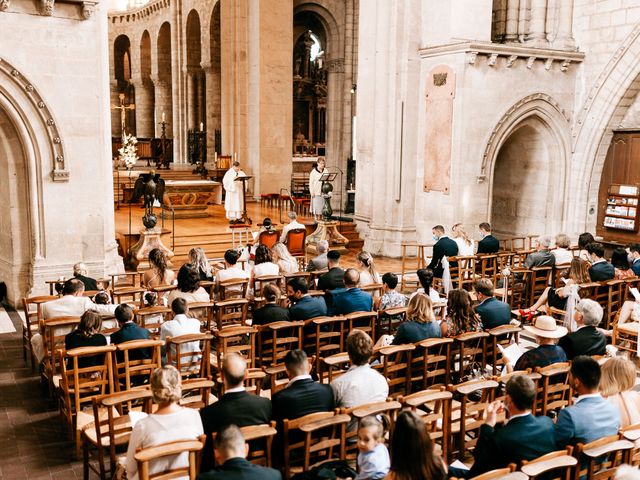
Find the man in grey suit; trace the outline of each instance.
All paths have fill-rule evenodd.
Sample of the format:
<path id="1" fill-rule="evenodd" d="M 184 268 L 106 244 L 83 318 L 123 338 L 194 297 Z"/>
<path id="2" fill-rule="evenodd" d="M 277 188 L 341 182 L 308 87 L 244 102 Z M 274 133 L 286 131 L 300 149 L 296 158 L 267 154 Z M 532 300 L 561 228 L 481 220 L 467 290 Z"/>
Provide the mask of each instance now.
<path id="1" fill-rule="evenodd" d="M 329 244 L 327 240 L 320 240 L 316 245 L 318 255 L 314 258 L 309 261 L 306 268 L 306 271 L 309 272 L 326 269 L 328 265 L 327 253 Z"/>
<path id="2" fill-rule="evenodd" d="M 578 395 L 573 405 L 564 408 L 559 413 L 555 427 L 554 434 L 558 449 L 579 443 L 587 443 L 603 437 L 616 434 L 620 425 L 620 413 L 616 406 L 606 401 L 598 392 L 598 388 L 601 376 L 601 370 L 597 361 L 590 357 L 585 355 L 575 357 L 572 362 L 569 380 L 574 390 Z"/>

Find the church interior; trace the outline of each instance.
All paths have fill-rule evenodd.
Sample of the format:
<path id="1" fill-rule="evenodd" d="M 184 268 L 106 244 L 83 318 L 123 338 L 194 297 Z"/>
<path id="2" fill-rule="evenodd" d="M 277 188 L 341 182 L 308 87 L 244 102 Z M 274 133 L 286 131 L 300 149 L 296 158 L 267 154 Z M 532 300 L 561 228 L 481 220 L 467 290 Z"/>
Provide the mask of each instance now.
<path id="1" fill-rule="evenodd" d="M 342 479 L 640 479 L 640 0 L 0 0 L 0 409 L 0 480 L 57 478 Z"/>

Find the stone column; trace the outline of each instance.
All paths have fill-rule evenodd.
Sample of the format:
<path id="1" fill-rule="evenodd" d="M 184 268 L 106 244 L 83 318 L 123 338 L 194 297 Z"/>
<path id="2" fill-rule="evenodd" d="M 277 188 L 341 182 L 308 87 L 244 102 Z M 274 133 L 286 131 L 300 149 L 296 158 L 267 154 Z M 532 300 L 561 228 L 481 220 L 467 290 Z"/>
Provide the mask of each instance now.
<path id="1" fill-rule="evenodd" d="M 517 41 L 518 37 L 519 10 L 520 8 L 520 0 L 507 0 L 506 27 L 505 33 L 504 40 L 508 42 L 512 42 Z"/>
<path id="2" fill-rule="evenodd" d="M 536 44 L 538 46 L 543 45 L 548 43 L 546 37 L 547 0 L 531 0 L 531 13 L 529 25 L 529 30 L 526 36 L 526 41 Z"/>
<path id="3" fill-rule="evenodd" d="M 154 90 L 156 114 L 156 123 L 155 130 L 157 139 L 161 137 L 161 127 L 158 123 L 162 121 L 164 113 L 165 122 L 167 123 L 166 130 L 166 134 L 167 138 L 173 138 L 173 117 L 172 94 L 171 83 L 163 80 L 154 79 Z"/>
<path id="4" fill-rule="evenodd" d="M 215 148 L 215 131 L 220 128 L 220 70 L 214 71 L 213 65 L 205 64 L 203 67 L 205 77 L 206 97 L 207 100 L 205 105 L 206 115 L 206 121 L 207 129 L 209 133 L 207 137 L 207 151 L 210 157 L 212 156 Z"/>
<path id="5" fill-rule="evenodd" d="M 494 12 L 495 17 L 493 23 L 492 41 L 498 42 L 502 42 L 504 40 L 506 28 L 507 8 L 507 0 L 499 0 L 497 3 L 496 8 Z"/>
<path id="6" fill-rule="evenodd" d="M 121 121 L 120 110 L 118 110 L 111 108 L 111 137 L 120 137 L 122 133 L 121 130 Z M 110 97 L 111 101 L 110 103 L 111 107 L 120 105 L 118 88 L 118 84 L 117 80 L 112 80 L 109 82 L 110 90 Z"/>
<path id="7" fill-rule="evenodd" d="M 206 110 L 206 79 L 204 71 L 201 69 L 199 69 L 196 76 L 197 80 L 197 102 L 196 102 L 198 110 L 197 115 L 197 124 L 199 129 L 200 123 L 203 123 L 205 129 L 208 129 L 207 125 Z"/>
<path id="8" fill-rule="evenodd" d="M 153 83 L 147 80 L 135 79 L 132 78 L 132 83 L 134 86 L 136 94 L 135 116 L 136 118 L 136 136 L 143 138 L 152 138 L 154 135 L 154 102 Z"/>
<path id="9" fill-rule="evenodd" d="M 572 34 L 573 16 L 573 8 L 574 0 L 562 0 L 560 3 L 558 27 L 558 33 L 555 42 L 555 46 L 565 49 L 571 50 L 575 49 L 575 41 Z"/>

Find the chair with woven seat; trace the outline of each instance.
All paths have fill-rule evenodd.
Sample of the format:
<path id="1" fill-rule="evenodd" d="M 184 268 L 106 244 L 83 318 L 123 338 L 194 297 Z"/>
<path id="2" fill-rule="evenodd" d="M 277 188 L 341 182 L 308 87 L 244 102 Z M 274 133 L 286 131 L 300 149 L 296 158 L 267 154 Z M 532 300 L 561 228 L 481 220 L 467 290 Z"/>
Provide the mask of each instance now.
<path id="1" fill-rule="evenodd" d="M 167 363 L 175 366 L 180 372 L 183 379 L 188 378 L 197 378 L 208 379 L 210 376 L 210 343 L 213 337 L 210 333 L 200 333 L 196 334 L 188 334 L 175 337 L 166 337 L 166 347 Z M 197 350 L 192 350 L 197 342 Z"/>
<path id="2" fill-rule="evenodd" d="M 114 345 L 95 347 L 82 347 L 69 350 L 61 350 L 57 351 L 61 370 L 59 406 L 61 416 L 67 425 L 75 441 L 77 457 L 80 457 L 81 439 L 81 433 L 84 426 L 93 420 L 92 416 L 83 413 L 83 405 L 92 402 L 94 397 L 101 396 L 114 391 L 112 366 L 112 356 L 116 349 Z M 91 365 L 83 364 L 92 358 Z"/>
<path id="3" fill-rule="evenodd" d="M 578 461 L 579 468 L 576 468 L 574 479 L 585 478 L 589 480 L 599 480 L 612 479 L 618 466 L 629 461 L 630 454 L 634 448 L 634 443 L 626 439 L 622 439 L 616 434 L 599 439 L 585 444 L 579 443 L 575 446 L 573 454 Z"/>
<path id="4" fill-rule="evenodd" d="M 83 459 L 84 469 L 84 479 L 89 478 L 89 470 L 93 471 L 103 478 L 107 478 L 105 461 L 108 456 L 110 466 L 109 471 L 109 478 L 114 476 L 117 459 L 118 447 L 122 450 L 127 446 L 133 426 L 133 417 L 152 413 L 152 394 L 149 389 L 144 388 L 123 392 L 118 392 L 92 398 L 93 412 L 93 423 L 86 425 L 82 432 Z M 133 403 L 137 406 L 136 411 L 132 411 L 130 407 Z M 97 468 L 92 464 L 91 460 L 97 460 Z M 93 449 L 95 449 L 95 455 L 91 455 Z"/>
<path id="5" fill-rule="evenodd" d="M 549 453 L 531 461 L 524 460 L 520 469 L 530 479 L 543 478 L 545 479 L 550 478 L 564 480 L 570 480 L 574 469 L 578 462 L 575 457 L 571 455 L 572 451 L 572 447 L 565 448 L 567 449 Z"/>
<path id="6" fill-rule="evenodd" d="M 398 400 L 404 407 L 409 408 L 418 414 L 424 422 L 431 438 L 436 444 L 440 446 L 442 456 L 449 465 L 451 462 L 451 421 L 453 396 L 451 392 L 446 390 L 442 387 L 429 389 L 413 393 L 409 395 L 399 397 Z"/>
<path id="7" fill-rule="evenodd" d="M 198 440 L 187 440 L 168 443 L 142 449 L 137 452 L 134 457 L 138 464 L 138 476 L 139 480 L 165 479 L 174 478 L 182 478 L 187 477 L 191 480 L 195 480 L 198 473 L 199 458 L 205 443 L 206 438 L 203 434 Z M 188 466 L 184 467 L 170 468 L 164 471 L 150 474 L 150 463 L 161 458 L 177 456 L 183 453 L 188 453 Z"/>
<path id="8" fill-rule="evenodd" d="M 154 370 L 161 367 L 161 348 L 165 343 L 160 340 L 133 340 L 118 344 L 113 367 L 114 377 L 114 384 L 117 391 L 125 391 L 148 383 Z"/>
<path id="9" fill-rule="evenodd" d="M 547 415 L 550 411 L 559 409 L 567 406 L 572 403 L 572 389 L 569 383 L 569 373 L 571 364 L 567 362 L 552 364 L 546 367 L 536 369 L 535 371 L 541 375 L 541 379 L 537 389 L 536 410 L 539 415 Z"/>
<path id="10" fill-rule="evenodd" d="M 31 340 L 33 335 L 39 332 L 40 326 L 42 321 L 41 316 L 41 305 L 46 302 L 58 299 L 58 296 L 50 295 L 49 296 L 23 297 L 21 302 L 23 307 L 24 317 L 22 320 L 22 344 L 24 361 L 27 362 L 27 351 L 29 354 L 32 370 L 37 363 L 32 349 Z"/>

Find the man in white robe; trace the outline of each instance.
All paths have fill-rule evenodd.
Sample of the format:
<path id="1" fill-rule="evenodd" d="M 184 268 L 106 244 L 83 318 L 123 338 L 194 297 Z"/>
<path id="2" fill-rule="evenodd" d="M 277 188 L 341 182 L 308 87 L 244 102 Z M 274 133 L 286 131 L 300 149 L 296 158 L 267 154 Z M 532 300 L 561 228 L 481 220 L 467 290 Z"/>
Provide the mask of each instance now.
<path id="1" fill-rule="evenodd" d="M 225 205 L 226 217 L 232 224 L 238 221 L 242 218 L 243 212 L 243 193 L 242 189 L 244 182 L 234 181 L 237 177 L 246 175 L 240 168 L 239 162 L 234 161 L 231 168 L 224 175 L 222 182 L 226 193 L 225 200 Z"/>

